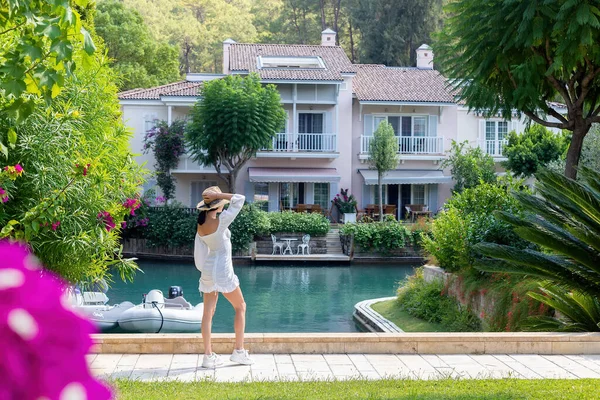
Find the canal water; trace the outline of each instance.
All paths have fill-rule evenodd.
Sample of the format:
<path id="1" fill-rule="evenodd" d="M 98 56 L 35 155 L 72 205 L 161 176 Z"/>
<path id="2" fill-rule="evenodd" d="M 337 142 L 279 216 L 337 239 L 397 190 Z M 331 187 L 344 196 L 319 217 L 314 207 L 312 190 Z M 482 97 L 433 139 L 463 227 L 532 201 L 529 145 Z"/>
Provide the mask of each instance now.
<path id="1" fill-rule="evenodd" d="M 315 266 L 298 265 L 294 266 L 243 266 L 234 266 L 247 305 L 246 332 L 357 332 L 358 328 L 352 318 L 353 308 L 356 303 L 367 299 L 394 296 L 399 282 L 412 273 L 415 266 L 399 265 Z M 139 265 L 145 272 L 137 274 L 133 283 L 124 283 L 116 276 L 107 294 L 112 305 L 127 300 L 139 305 L 143 294 L 153 289 L 160 289 L 166 297 L 170 286 L 181 286 L 186 299 L 194 305 L 202 301 L 198 289 L 199 273 L 192 262 L 156 262 L 140 261 Z M 218 302 L 213 324 L 213 332 L 233 332 L 234 309 L 221 294 Z"/>

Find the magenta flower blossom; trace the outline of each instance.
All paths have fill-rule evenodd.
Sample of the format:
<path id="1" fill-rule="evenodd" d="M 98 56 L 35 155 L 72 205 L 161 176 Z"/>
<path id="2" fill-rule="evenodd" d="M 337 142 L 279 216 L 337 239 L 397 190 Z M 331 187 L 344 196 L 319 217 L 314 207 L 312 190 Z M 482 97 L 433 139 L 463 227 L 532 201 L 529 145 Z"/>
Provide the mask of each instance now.
<path id="1" fill-rule="evenodd" d="M 9 197 L 5 190 L 4 189 L 0 187 L 0 198 L 3 204 L 9 201 Z"/>
<path id="2" fill-rule="evenodd" d="M 132 198 L 128 198 L 123 204 L 123 207 L 130 209 L 130 215 L 135 215 L 135 210 L 137 210 L 141 205 L 140 201 L 137 199 Z"/>
<path id="3" fill-rule="evenodd" d="M 121 223 L 121 227 L 122 229 L 126 229 L 127 227 L 127 223 L 126 221 L 122 221 Z"/>
<path id="4" fill-rule="evenodd" d="M 59 221 L 57 221 L 53 223 L 52 222 L 51 229 L 54 231 L 56 231 L 60 225 L 62 223 Z"/>
<path id="5" fill-rule="evenodd" d="M 166 202 L 166 198 L 162 196 L 157 196 L 159 197 L 155 197 L 157 198 L 155 199 L 157 203 L 164 203 Z"/>
<path id="6" fill-rule="evenodd" d="M 65 286 L 58 278 L 46 271 L 41 271 L 33 256 L 29 255 L 23 245 L 1 242 L 0 247 L 0 257 L 3 261 L 0 265 L 0 352 L 2 359 L 0 366 L 0 399 L 51 399 L 84 398 L 91 400 L 103 400 L 111 398 L 110 390 L 90 375 L 85 356 L 92 344 L 90 334 L 94 332 L 93 325 L 64 306 L 61 300 L 65 291 Z"/>
<path id="7" fill-rule="evenodd" d="M 9 175 L 11 179 L 15 179 L 23 174 L 24 170 L 20 164 L 17 164 L 13 166 L 6 166 L 4 169 Z"/>
<path id="8" fill-rule="evenodd" d="M 102 211 L 98 213 L 97 218 L 103 222 L 105 226 L 105 227 L 109 232 L 114 229 L 116 225 L 113 218 L 108 211 Z"/>

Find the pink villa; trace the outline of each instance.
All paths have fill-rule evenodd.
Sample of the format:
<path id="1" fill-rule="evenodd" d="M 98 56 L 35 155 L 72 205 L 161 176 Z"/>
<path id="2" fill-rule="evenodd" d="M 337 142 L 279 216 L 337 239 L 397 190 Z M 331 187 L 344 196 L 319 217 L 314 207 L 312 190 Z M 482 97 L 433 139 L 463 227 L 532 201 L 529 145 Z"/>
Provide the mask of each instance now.
<path id="1" fill-rule="evenodd" d="M 458 103 L 446 87 L 446 78 L 433 69 L 434 55 L 431 48 L 425 44 L 417 48 L 417 67 L 392 67 L 370 64 L 352 64 L 342 48 L 335 45 L 336 32 L 328 29 L 322 32 L 321 45 L 240 44 L 228 38 L 223 44 L 223 74 L 187 73 L 186 80 L 154 88 L 130 90 L 119 94 L 124 121 L 134 132 L 131 145 L 138 161 L 151 169 L 154 164 L 153 156 L 142 152 L 144 134 L 159 120 L 173 121 L 187 117 L 195 102 L 199 99 L 198 92 L 203 82 L 230 74 L 258 73 L 263 82 L 277 85 L 288 118 L 285 129 L 274 138 L 271 148 L 259 152 L 240 173 L 236 185 L 249 201 L 260 201 L 266 211 L 276 211 L 295 208 L 296 204 L 319 204 L 324 209 L 329 209 L 331 199 L 344 187 L 357 197 L 360 209 L 377 202 L 377 174 L 367 164 L 369 142 L 379 123 L 386 121 L 392 125 L 398 139 L 399 165 L 384 177 L 384 203 L 396 205 L 400 218 L 406 204 L 423 204 L 436 213 L 450 195 L 453 184 L 450 170 L 440 168 L 452 141 L 468 141 L 471 146 L 479 146 L 497 161 L 502 161 L 502 148 L 508 131 L 523 132 L 527 120 L 485 119 Z M 206 187 L 222 183 L 211 166 L 201 166 L 184 155 L 173 173 L 176 179 L 176 199 L 186 206 L 195 207 Z M 151 178 L 145 185 L 145 190 L 156 185 Z"/>

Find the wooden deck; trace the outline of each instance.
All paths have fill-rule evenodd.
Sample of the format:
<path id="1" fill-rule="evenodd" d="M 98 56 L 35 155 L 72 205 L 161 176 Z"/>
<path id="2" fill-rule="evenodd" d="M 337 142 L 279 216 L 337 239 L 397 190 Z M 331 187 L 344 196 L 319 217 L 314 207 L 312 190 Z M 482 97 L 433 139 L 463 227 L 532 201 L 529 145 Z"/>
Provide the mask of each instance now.
<path id="1" fill-rule="evenodd" d="M 255 261 L 272 261 L 303 262 L 350 262 L 350 257 L 343 254 L 323 254 L 301 255 L 291 255 L 287 254 L 283 255 L 277 254 L 273 255 L 261 254 L 257 254 L 255 257 Z"/>

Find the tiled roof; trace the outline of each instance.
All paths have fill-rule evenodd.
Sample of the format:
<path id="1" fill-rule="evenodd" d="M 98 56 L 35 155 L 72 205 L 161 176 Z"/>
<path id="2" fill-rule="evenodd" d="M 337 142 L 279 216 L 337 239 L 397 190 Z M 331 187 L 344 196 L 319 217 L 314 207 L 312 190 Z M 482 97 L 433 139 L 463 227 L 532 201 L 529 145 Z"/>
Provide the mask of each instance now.
<path id="1" fill-rule="evenodd" d="M 134 89 L 122 92 L 118 94 L 119 99 L 124 100 L 158 100 L 162 96 L 187 96 L 196 97 L 201 86 L 202 82 L 182 81 L 146 89 Z"/>
<path id="2" fill-rule="evenodd" d="M 432 102 L 454 103 L 454 97 L 447 85 L 446 79 L 437 71 L 429 69 L 386 67 L 382 65 L 372 64 L 357 64 L 357 74 L 353 80 L 353 90 L 359 101 L 395 101 L 418 102 Z"/>
<path id="3" fill-rule="evenodd" d="M 339 81 L 343 80 L 342 73 L 355 73 L 356 69 L 347 56 L 342 48 L 338 46 L 300 45 L 258 44 L 235 44 L 230 45 L 230 71 L 239 71 L 257 72 L 263 80 L 324 80 Z M 258 56 L 276 56 L 301 57 L 320 56 L 324 62 L 326 69 L 284 69 L 270 68 L 258 69 Z"/>

